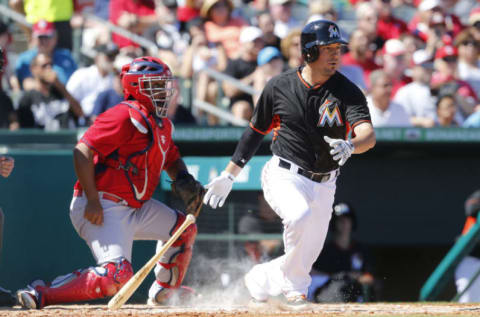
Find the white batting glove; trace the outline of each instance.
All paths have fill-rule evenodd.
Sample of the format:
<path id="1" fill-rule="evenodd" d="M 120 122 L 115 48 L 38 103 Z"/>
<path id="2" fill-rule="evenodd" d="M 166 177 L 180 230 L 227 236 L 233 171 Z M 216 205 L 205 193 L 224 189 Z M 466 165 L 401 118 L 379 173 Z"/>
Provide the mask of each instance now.
<path id="1" fill-rule="evenodd" d="M 354 146 L 350 140 L 334 139 L 331 138 L 327 136 L 324 136 L 324 140 L 329 144 L 332 149 L 330 150 L 330 154 L 332 155 L 334 160 L 337 161 L 340 166 L 343 166 L 348 159 L 352 154 L 354 151 Z"/>
<path id="2" fill-rule="evenodd" d="M 220 175 L 215 178 L 208 184 L 204 187 L 208 190 L 204 197 L 203 202 L 204 204 L 209 205 L 213 208 L 217 208 L 217 206 L 222 207 L 224 203 L 232 188 L 235 177 L 231 174 L 225 171 L 223 171 Z"/>

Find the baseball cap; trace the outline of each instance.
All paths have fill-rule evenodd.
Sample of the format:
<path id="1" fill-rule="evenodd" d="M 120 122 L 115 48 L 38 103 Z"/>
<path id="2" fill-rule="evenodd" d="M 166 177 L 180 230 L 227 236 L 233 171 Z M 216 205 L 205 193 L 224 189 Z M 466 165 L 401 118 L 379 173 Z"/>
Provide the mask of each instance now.
<path id="1" fill-rule="evenodd" d="M 437 7 L 441 7 L 441 1 L 439 0 L 424 0 L 419 4 L 418 9 L 420 11 L 427 11 Z"/>
<path id="2" fill-rule="evenodd" d="M 478 8 L 473 9 L 470 14 L 469 17 L 468 22 L 470 25 L 474 25 L 475 23 L 480 21 L 480 7 L 476 7 Z"/>
<path id="3" fill-rule="evenodd" d="M 248 26 L 243 28 L 242 29 L 239 38 L 239 42 L 241 43 L 245 43 L 252 42 L 258 38 L 260 38 L 263 34 L 262 30 L 260 28 L 252 26 Z"/>
<path id="4" fill-rule="evenodd" d="M 293 1 L 291 0 L 269 0 L 269 4 L 272 5 L 282 5 Z"/>
<path id="5" fill-rule="evenodd" d="M 422 51 L 417 51 L 413 54 L 412 58 L 415 66 L 420 66 L 427 69 L 433 69 L 433 63 L 430 54 L 425 53 Z"/>
<path id="6" fill-rule="evenodd" d="M 387 55 L 396 56 L 404 54 L 407 51 L 403 42 L 397 39 L 390 39 L 385 42 L 383 49 L 383 53 Z"/>
<path id="7" fill-rule="evenodd" d="M 229 0 L 205 0 L 202 5 L 201 9 L 200 10 L 200 15 L 204 18 L 208 18 L 208 14 L 211 8 L 216 4 L 221 1 L 225 1 L 227 5 L 230 9 L 230 11 L 232 11 L 234 7 L 232 2 Z"/>
<path id="8" fill-rule="evenodd" d="M 55 33 L 55 27 L 54 23 L 46 21 L 47 20 L 40 20 L 34 24 L 33 27 L 33 35 L 36 36 L 47 36 L 52 37 Z"/>
<path id="9" fill-rule="evenodd" d="M 278 48 L 271 46 L 267 46 L 262 49 L 258 54 L 257 58 L 257 62 L 258 66 L 261 66 L 266 64 L 276 58 L 280 58 L 282 57 L 281 53 L 278 49 Z"/>
<path id="10" fill-rule="evenodd" d="M 436 51 L 435 56 L 435 60 L 439 59 L 443 59 L 447 57 L 456 57 L 458 56 L 458 52 L 457 48 L 451 45 L 445 45 Z"/>

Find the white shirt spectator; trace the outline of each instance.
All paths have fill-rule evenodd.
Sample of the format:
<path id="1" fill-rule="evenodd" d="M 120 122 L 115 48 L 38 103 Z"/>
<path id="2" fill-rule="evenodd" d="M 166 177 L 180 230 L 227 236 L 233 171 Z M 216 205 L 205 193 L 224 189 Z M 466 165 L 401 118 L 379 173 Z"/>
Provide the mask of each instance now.
<path id="1" fill-rule="evenodd" d="M 436 113 L 435 100 L 431 94 L 429 86 L 418 82 L 413 82 L 402 87 L 398 90 L 394 98 L 393 102 L 398 104 L 402 106 L 410 117 L 420 117 L 432 119 L 435 119 Z"/>
<path id="2" fill-rule="evenodd" d="M 387 110 L 383 111 L 375 106 L 371 97 L 372 96 L 367 96 L 367 102 L 371 117 L 373 127 L 411 127 L 410 119 L 407 113 L 403 107 L 395 102 L 391 102 Z"/>
<path id="3" fill-rule="evenodd" d="M 96 65 L 92 65 L 88 67 L 81 68 L 74 72 L 67 83 L 66 88 L 69 92 L 81 105 L 83 111 L 86 116 L 90 116 L 94 107 L 94 103 L 99 93 L 113 87 L 113 76 L 112 74 L 102 77 Z"/>
<path id="4" fill-rule="evenodd" d="M 363 69 L 360 67 L 356 65 L 342 65 L 339 70 L 340 74 L 341 73 L 355 84 L 363 91 L 365 92 L 367 88 L 366 85 L 364 78 L 365 78 Z"/>
<path id="5" fill-rule="evenodd" d="M 476 67 L 473 67 L 464 62 L 459 60 L 458 63 L 458 72 L 459 78 L 467 82 L 468 82 L 478 95 L 480 95 L 480 62 L 478 62 Z"/>

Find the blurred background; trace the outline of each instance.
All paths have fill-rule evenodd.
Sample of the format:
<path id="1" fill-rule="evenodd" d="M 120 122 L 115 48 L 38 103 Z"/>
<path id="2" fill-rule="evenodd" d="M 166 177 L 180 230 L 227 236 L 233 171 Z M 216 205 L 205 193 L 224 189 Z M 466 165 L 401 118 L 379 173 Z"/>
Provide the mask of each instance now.
<path id="1" fill-rule="evenodd" d="M 79 138 L 97 116 L 122 100 L 123 94 L 118 75 L 122 67 L 136 57 L 146 55 L 157 56 L 169 65 L 176 79 L 177 94 L 171 101 L 168 115 L 175 125 L 174 139 L 194 176 L 205 184 L 224 168 L 252 114 L 259 93 L 269 79 L 285 70 L 301 66 L 300 33 L 305 23 L 322 18 L 336 21 L 349 44 L 344 49 L 340 71 L 353 81 L 366 95 L 377 136 L 377 146 L 364 155 L 354 158 L 343 168 L 337 184 L 336 204 L 346 202 L 356 218 L 350 225 L 341 220 L 332 225 L 329 241 L 335 251 L 322 253 L 312 272 L 318 279 L 309 298 L 314 301 L 388 301 L 459 300 L 465 289 L 475 290 L 474 281 L 480 267 L 476 262 L 470 265 L 466 276 L 454 272 L 465 259 L 476 259 L 472 251 L 479 235 L 462 231 L 467 216 L 476 217 L 478 211 L 465 208 L 467 197 L 480 187 L 480 63 L 480 3 L 472 0 L 252 0 L 0 0 L 0 44 L 3 62 L 0 81 L 0 153 L 15 157 L 15 169 L 8 179 L 0 178 L 0 204 L 5 214 L 5 232 L 0 264 L 0 286 L 14 290 L 37 278 L 53 279 L 56 275 L 93 264 L 89 250 L 70 225 L 68 212 L 75 176 L 72 163 L 72 150 Z M 271 136 L 267 136 L 255 157 L 236 181 L 232 194 L 224 207 L 214 211 L 206 207 L 198 220 L 199 233 L 190 270 L 184 283 L 196 287 L 215 284 L 218 289 L 228 289 L 254 264 L 274 257 L 281 248 L 281 224 L 263 200 L 259 181 L 261 169 L 271 153 L 269 147 Z M 154 242 L 136 242 L 133 255 L 133 269 L 141 268 L 154 252 Z M 183 208 L 170 193 L 168 176 L 164 176 L 155 196 L 173 206 Z M 351 241 L 348 248 L 335 249 L 336 237 L 346 235 Z M 143 287 L 133 296 L 132 301 L 144 301 L 147 289 Z M 441 262 L 445 264 L 440 272 L 436 268 Z M 428 280 L 434 271 L 436 278 Z"/>

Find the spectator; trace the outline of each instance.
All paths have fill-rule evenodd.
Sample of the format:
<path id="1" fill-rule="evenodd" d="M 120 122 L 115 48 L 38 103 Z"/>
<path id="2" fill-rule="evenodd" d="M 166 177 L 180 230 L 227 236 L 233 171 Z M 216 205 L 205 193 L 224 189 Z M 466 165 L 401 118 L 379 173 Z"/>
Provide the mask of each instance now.
<path id="1" fill-rule="evenodd" d="M 0 175 L 5 178 L 9 176 L 12 171 L 14 167 L 14 159 L 11 157 L 1 155 L 0 158 Z M 0 307 L 13 307 L 16 303 L 16 301 L 10 290 L 7 290 L 1 287 L 0 288 Z M 0 251 L 2 246 L 3 240 L 4 214 L 0 207 Z"/>
<path id="2" fill-rule="evenodd" d="M 30 68 L 33 58 L 38 54 L 45 54 L 50 56 L 53 62 L 53 69 L 56 73 L 59 80 L 64 85 L 77 68 L 77 66 L 69 50 L 60 48 L 55 48 L 57 41 L 57 33 L 54 24 L 45 20 L 41 20 L 33 25 L 32 44 L 32 49 L 31 49 L 20 54 L 16 62 L 15 71 L 16 79 L 14 79 L 14 89 L 23 88 L 25 91 L 31 89 L 33 84 L 32 75 Z"/>
<path id="3" fill-rule="evenodd" d="M 375 63 L 373 56 L 373 51 L 370 49 L 369 40 L 365 32 L 361 29 L 357 29 L 352 32 L 348 45 L 349 51 L 342 56 L 342 65 L 347 66 L 353 65 L 358 66 L 363 70 L 365 82 L 366 82 L 368 87 L 370 73 L 375 70 L 381 68 L 380 66 Z"/>
<path id="4" fill-rule="evenodd" d="M 480 41 L 475 40 L 472 34 L 466 30 L 460 33 L 455 39 L 455 45 L 458 49 L 458 78 L 467 82 L 475 91 L 480 92 L 480 63 L 479 59 L 480 49 Z"/>
<path id="5" fill-rule="evenodd" d="M 8 81 L 12 74 L 11 70 L 12 68 L 9 62 L 8 55 L 8 51 L 10 44 L 12 41 L 12 36 L 7 25 L 2 21 L 0 19 L 0 49 L 2 50 L 2 54 L 0 56 L 2 60 L 3 65 L 2 66 L 2 72 L 0 72 L 0 85 L 3 85 L 3 80 Z"/>
<path id="6" fill-rule="evenodd" d="M 446 45 L 438 50 L 435 55 L 434 68 L 434 72 L 432 76 L 431 85 L 432 89 L 438 91 L 437 95 L 448 94 L 454 95 L 457 101 L 462 117 L 465 118 L 474 112 L 474 108 L 478 101 L 477 95 L 470 85 L 465 81 L 458 79 L 457 71 L 458 59 L 458 51 L 456 47 L 450 45 Z"/>
<path id="7" fill-rule="evenodd" d="M 408 65 L 406 59 L 406 50 L 405 46 L 401 40 L 397 39 L 391 39 L 387 41 L 386 40 L 383 50 L 382 60 L 383 64 L 383 69 L 391 78 L 393 86 L 391 98 L 393 98 L 398 90 L 400 88 L 411 82 L 411 78 L 406 75 L 406 70 Z"/>
<path id="8" fill-rule="evenodd" d="M 475 128 L 480 128 L 480 106 L 478 105 L 477 105 L 474 112 L 465 120 L 462 126 L 468 128 L 472 127 Z"/>
<path id="9" fill-rule="evenodd" d="M 464 257 L 455 269 L 455 280 L 457 291 L 457 293 L 461 293 L 470 281 L 480 269 L 480 249 L 478 243 L 473 250 L 468 255 Z M 466 221 L 461 235 L 467 234 L 471 228 L 477 221 L 478 214 L 480 210 L 480 190 L 476 190 L 466 199 L 465 204 Z M 461 303 L 476 303 L 480 302 L 480 279 L 477 278 L 458 300 Z"/>
<path id="10" fill-rule="evenodd" d="M 212 104 L 216 104 L 218 93 L 219 85 L 217 81 L 210 77 L 207 73 L 203 71 L 206 68 L 212 68 L 220 72 L 224 71 L 227 65 L 227 56 L 225 50 L 222 45 L 208 42 L 206 37 L 203 23 L 201 18 L 196 18 L 189 21 L 187 24 L 191 39 L 191 43 L 186 52 L 183 58 L 180 70 L 180 74 L 183 79 L 191 79 L 196 75 L 195 85 L 194 89 L 197 99 L 208 102 Z M 210 120 L 214 120 L 212 117 Z"/>
<path id="11" fill-rule="evenodd" d="M 205 31 L 208 42 L 221 44 L 224 48 L 229 59 L 234 59 L 238 57 L 241 44 L 239 41 L 242 29 L 247 25 L 245 21 L 241 19 L 232 17 L 233 5 L 230 0 L 205 0 L 200 11 L 200 15 L 206 20 L 205 25 Z"/>
<path id="12" fill-rule="evenodd" d="M 410 118 L 410 121 L 413 126 L 428 128 L 434 126 L 435 122 L 436 112 L 435 102 L 429 86 L 433 70 L 433 63 L 427 60 L 427 61 L 417 59 L 415 64 L 412 68 L 412 82 L 400 88 L 394 98 L 394 102 L 400 104 L 406 111 Z"/>
<path id="13" fill-rule="evenodd" d="M 362 30 L 368 39 L 368 49 L 372 51 L 372 52 L 376 52 L 383 47 L 385 41 L 381 37 L 377 35 L 378 13 L 370 2 L 363 2 L 358 4 L 356 8 L 357 29 Z"/>
<path id="14" fill-rule="evenodd" d="M 45 21 L 54 23 L 54 29 L 56 29 L 58 33 L 58 40 L 56 44 L 57 47 L 71 51 L 73 47 L 72 44 L 72 28 L 70 23 L 73 15 L 73 11 L 74 7 L 73 0 L 9 0 L 10 5 L 14 10 L 23 15 L 24 15 L 28 23 L 35 24 L 41 21 Z M 30 35 L 30 28 L 23 28 L 29 39 L 34 38 L 35 34 Z M 32 33 L 36 33 L 34 29 Z"/>
<path id="15" fill-rule="evenodd" d="M 261 191 L 258 195 L 258 206 L 257 210 L 250 210 L 243 216 L 239 219 L 238 226 L 238 234 L 282 234 L 282 225 L 281 220 L 271 208 L 265 199 Z M 280 255 L 282 243 L 280 240 L 267 240 L 254 240 L 244 241 L 243 249 L 251 261 L 255 264 L 266 262 Z"/>
<path id="16" fill-rule="evenodd" d="M 167 116 L 172 122 L 172 123 L 176 125 L 183 124 L 193 125 L 197 123 L 196 118 L 192 115 L 191 111 L 181 104 L 179 104 L 180 91 L 178 79 L 174 79 L 173 84 L 174 92 L 169 103 L 167 112 Z"/>
<path id="17" fill-rule="evenodd" d="M 90 117 L 90 121 L 94 122 L 96 118 L 99 115 L 109 109 L 121 102 L 124 98 L 123 87 L 122 87 L 120 75 L 122 67 L 127 64 L 131 63 L 133 59 L 127 56 L 119 54 L 117 55 L 113 64 L 114 71 L 113 72 L 113 79 L 112 86 L 103 91 L 99 93 L 94 103 L 94 107 L 92 113 Z"/>
<path id="18" fill-rule="evenodd" d="M 476 41 L 480 41 L 480 7 L 477 7 L 471 11 L 470 15 L 468 20 L 469 26 L 467 29 L 473 36 L 476 40 Z"/>
<path id="19" fill-rule="evenodd" d="M 408 25 L 410 32 L 421 38 L 425 41 L 430 37 L 428 30 L 434 14 L 439 14 L 444 17 L 446 30 L 453 38 L 464 28 L 458 17 L 450 13 L 445 12 L 442 1 L 440 0 L 422 0 L 418 6 L 418 11 L 416 15 L 411 20 Z"/>
<path id="20" fill-rule="evenodd" d="M 265 46 L 273 46 L 279 49 L 281 44 L 281 40 L 276 34 L 275 36 L 274 29 L 275 26 L 274 21 L 272 15 L 267 11 L 265 11 L 258 16 L 258 26 L 262 31 L 263 35 L 263 39 L 265 43 Z"/>
<path id="21" fill-rule="evenodd" d="M 332 1 L 328 0 L 314 0 L 309 2 L 309 17 L 307 23 L 317 20 L 323 19 L 324 20 L 337 21 L 337 13 L 334 8 Z"/>
<path id="22" fill-rule="evenodd" d="M 397 39 L 403 34 L 408 32 L 408 28 L 405 22 L 396 18 L 392 14 L 392 8 L 389 0 L 372 0 L 372 3 L 375 9 L 378 13 L 377 30 L 377 35 L 385 41 L 392 39 Z"/>
<path id="23" fill-rule="evenodd" d="M 362 302 L 372 300 L 372 292 L 375 281 L 372 274 L 373 269 L 369 253 L 365 247 L 355 240 L 353 233 L 357 226 L 357 219 L 354 210 L 349 204 L 342 202 L 334 205 L 333 210 L 333 215 L 330 228 L 332 236 L 331 242 L 327 243 L 312 268 L 312 282 L 309 289 L 308 295 L 309 301 L 320 302 Z"/>
<path id="24" fill-rule="evenodd" d="M 293 0 L 269 0 L 269 10 L 274 20 L 275 24 L 274 32 L 278 37 L 282 39 L 293 29 L 302 27 L 301 23 L 292 16 L 292 12 Z"/>
<path id="25" fill-rule="evenodd" d="M 53 63 L 52 59 L 48 54 L 40 53 L 32 60 L 31 71 L 33 75 L 32 89 L 24 93 L 19 102 L 18 117 L 21 128 L 41 128 L 47 130 L 57 130 L 60 128 L 71 128 L 75 127 L 75 120 L 84 115 L 80 105 L 68 92 L 65 87 L 58 78 L 56 73 L 53 69 Z"/>
<path id="26" fill-rule="evenodd" d="M 407 127 L 411 125 L 409 116 L 403 107 L 395 102 L 391 102 L 390 98 L 393 85 L 391 78 L 385 70 L 375 70 L 370 75 L 370 94 L 367 98 L 368 108 L 369 108 L 373 126 L 376 127 Z"/>
<path id="27" fill-rule="evenodd" d="M 442 127 L 446 127 L 459 126 L 458 122 L 454 119 L 458 108 L 456 98 L 452 95 L 442 95 L 438 100 L 436 104 L 437 114 L 436 125 Z"/>
<path id="28" fill-rule="evenodd" d="M 242 44 L 239 58 L 229 61 L 225 73 L 228 75 L 240 80 L 245 84 L 250 86 L 253 84 L 255 76 L 255 70 L 257 66 L 257 58 L 259 51 L 263 48 L 264 44 L 262 37 L 262 33 L 260 29 L 255 27 L 248 27 L 243 29 L 240 37 L 240 41 Z M 253 101 L 252 96 L 240 90 L 224 80 L 223 85 L 224 94 L 230 99 L 230 108 L 233 114 L 247 120 L 251 118 L 247 115 L 250 115 L 253 108 Z"/>
<path id="29" fill-rule="evenodd" d="M 154 0 L 110 0 L 110 22 L 123 28 L 133 33 L 140 35 L 144 33 L 144 31 L 157 21 L 157 17 L 155 14 L 155 5 Z M 130 52 L 136 51 L 139 46 L 138 44 L 113 32 L 112 37 L 113 42 L 123 51 Z"/>
<path id="30" fill-rule="evenodd" d="M 178 22 L 176 13 L 177 9 L 177 5 L 176 1 L 162 0 L 163 1 L 158 1 L 155 9 L 155 13 L 157 17 L 157 22 L 153 24 L 144 32 L 143 36 L 153 42 L 156 43 L 159 48 L 163 50 L 171 50 L 178 56 L 183 56 L 188 46 L 188 39 L 180 33 L 180 23 Z"/>
<path id="31" fill-rule="evenodd" d="M 113 63 L 118 52 L 118 47 L 111 42 L 110 45 L 101 45 L 96 47 L 96 55 L 94 59 L 94 64 L 88 67 L 81 68 L 74 72 L 67 83 L 66 87 L 69 93 L 79 102 L 86 117 L 89 117 L 92 113 L 95 101 L 97 98 L 100 92 L 113 87 Z"/>
<path id="32" fill-rule="evenodd" d="M 17 117 L 13 107 L 13 104 L 11 99 L 3 89 L 2 81 L 0 80 L 0 129 L 4 129 L 7 128 L 11 130 L 15 130 L 19 128 Z M 2 78 L 4 72 L 5 66 L 4 68 L 5 62 L 5 55 L 4 51 L 0 45 L 0 79 Z"/>
<path id="33" fill-rule="evenodd" d="M 286 37 L 281 40 L 281 51 L 286 60 L 288 68 L 293 69 L 300 67 L 304 63 L 303 57 L 301 53 L 301 38 L 300 40 L 301 30 L 299 29 L 293 29 Z"/>
<path id="34" fill-rule="evenodd" d="M 253 88 L 257 91 L 262 91 L 266 84 L 271 78 L 280 74 L 284 69 L 284 62 L 283 57 L 280 51 L 276 47 L 268 46 L 261 49 L 257 57 L 257 67 L 254 73 Z M 254 95 L 254 104 L 256 104 L 260 95 Z M 249 118 L 251 117 L 252 113 L 248 114 L 243 114 L 242 117 Z"/>

